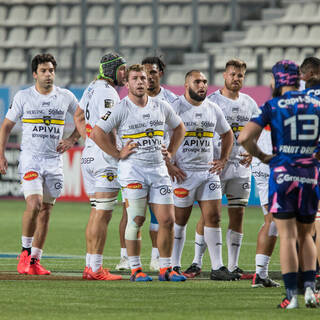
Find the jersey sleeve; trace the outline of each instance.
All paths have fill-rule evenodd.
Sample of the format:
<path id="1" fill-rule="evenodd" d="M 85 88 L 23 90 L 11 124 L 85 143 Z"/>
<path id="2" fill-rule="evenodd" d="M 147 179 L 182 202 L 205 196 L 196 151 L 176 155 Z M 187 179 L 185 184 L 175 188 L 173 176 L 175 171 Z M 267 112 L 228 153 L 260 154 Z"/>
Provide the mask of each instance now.
<path id="1" fill-rule="evenodd" d="M 217 122 L 215 130 L 219 135 L 221 135 L 225 133 L 231 129 L 231 128 L 224 115 L 221 109 L 217 104 L 213 103 L 214 104 L 214 108 L 216 115 Z"/>
<path id="2" fill-rule="evenodd" d="M 68 112 L 73 115 L 74 115 L 75 112 L 79 103 L 77 99 L 74 94 L 70 91 L 67 91 L 70 97 L 70 101 L 68 109 Z"/>
<path id="3" fill-rule="evenodd" d="M 95 96 L 95 103 L 98 107 L 99 116 L 101 117 L 105 115 L 110 109 L 120 102 L 120 99 L 118 93 L 112 88 L 100 88 L 96 91 Z"/>
<path id="4" fill-rule="evenodd" d="M 6 118 L 11 121 L 17 123 L 15 122 L 19 121 L 23 114 L 23 104 L 21 100 L 21 95 L 19 91 L 14 97 L 12 102 L 6 115 Z"/>
<path id="5" fill-rule="evenodd" d="M 123 108 L 121 108 L 120 104 L 117 104 L 114 108 L 107 110 L 105 113 L 96 124 L 99 127 L 105 132 L 107 133 L 111 132 L 113 128 L 118 128 L 121 122 L 125 115 L 124 114 Z"/>
<path id="6" fill-rule="evenodd" d="M 258 109 L 258 114 L 253 116 L 250 121 L 254 122 L 255 123 L 264 128 L 267 125 L 271 123 L 271 106 L 268 102 Z"/>
<path id="7" fill-rule="evenodd" d="M 165 102 L 161 102 L 163 103 L 166 117 L 166 119 L 165 121 L 169 128 L 174 129 L 182 122 L 181 118 L 177 115 L 173 108 L 167 103 Z"/>

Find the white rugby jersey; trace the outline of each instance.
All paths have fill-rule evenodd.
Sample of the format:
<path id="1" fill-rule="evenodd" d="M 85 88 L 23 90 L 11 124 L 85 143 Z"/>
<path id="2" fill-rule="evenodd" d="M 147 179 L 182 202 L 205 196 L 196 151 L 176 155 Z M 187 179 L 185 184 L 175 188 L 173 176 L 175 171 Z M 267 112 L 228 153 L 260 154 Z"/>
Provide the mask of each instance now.
<path id="1" fill-rule="evenodd" d="M 271 131 L 269 126 L 267 126 L 267 127 L 263 129 L 257 142 L 257 144 L 262 151 L 267 154 L 272 154 L 272 148 Z M 258 158 L 254 157 L 253 158 L 252 162 L 255 164 L 257 164 L 261 162 Z"/>
<path id="2" fill-rule="evenodd" d="M 159 93 L 155 98 L 162 99 L 160 100 L 165 101 L 171 104 L 176 100 L 178 99 L 178 96 L 174 94 L 174 93 L 169 90 L 162 87 L 159 89 L 161 89 Z"/>
<path id="3" fill-rule="evenodd" d="M 207 163 L 213 160 L 213 138 L 216 133 L 223 134 L 230 130 L 230 126 L 226 120 L 221 109 L 215 104 L 206 99 L 198 106 L 194 106 L 187 101 L 183 95 L 173 104 L 173 107 L 176 112 L 181 118 L 186 128 L 186 132 L 185 137 L 176 154 L 175 161 L 178 167 L 185 170 L 199 171 L 208 170 L 211 166 Z"/>
<path id="4" fill-rule="evenodd" d="M 46 95 L 41 94 L 36 90 L 35 85 L 26 89 L 18 91 L 14 98 L 11 106 L 6 115 L 6 118 L 14 122 L 21 120 L 22 124 L 22 135 L 21 150 L 30 153 L 39 155 L 50 158 L 61 155 L 56 151 L 57 146 L 63 135 L 66 113 L 68 112 L 73 115 L 76 109 L 78 102 L 73 93 L 66 89 L 54 86 L 52 92 Z"/>
<path id="5" fill-rule="evenodd" d="M 161 153 L 161 144 L 163 144 L 164 129 L 166 124 L 171 128 L 175 128 L 180 124 L 181 120 L 176 114 L 170 105 L 165 102 L 155 98 L 148 97 L 148 101 L 146 107 L 140 107 L 136 105 L 126 96 L 113 109 L 108 111 L 103 118 L 96 123 L 101 129 L 108 133 L 115 127 L 123 147 L 127 141 L 132 139 L 134 143 L 138 143 L 138 147 L 135 153 L 131 154 L 128 158 L 120 161 L 126 162 L 137 163 L 144 165 L 150 165 L 155 166 L 164 163 L 163 157 Z"/>
<path id="6" fill-rule="evenodd" d="M 245 151 L 237 141 L 240 132 L 246 124 L 251 118 L 259 113 L 259 109 L 255 101 L 249 96 L 240 92 L 239 93 L 239 98 L 236 100 L 230 99 L 226 97 L 221 94 L 220 90 L 218 90 L 207 97 L 209 100 L 217 104 L 221 109 L 234 134 L 234 141 L 232 150 L 229 158 L 229 162 L 238 163 L 242 158 L 239 154 Z M 221 141 L 220 137 L 216 134 L 214 141 L 214 152 L 215 158 L 219 158 L 221 149 Z"/>
<path id="7" fill-rule="evenodd" d="M 107 111 L 115 105 L 120 101 L 119 95 L 115 89 L 109 84 L 104 80 L 96 80 L 91 82 L 84 92 L 82 97 L 79 103 L 80 108 L 84 111 L 86 127 L 86 133 L 88 138 L 86 138 L 85 145 L 87 147 L 93 146 L 95 145 L 94 141 L 89 138 L 91 133 L 92 129 L 101 117 L 105 115 Z"/>

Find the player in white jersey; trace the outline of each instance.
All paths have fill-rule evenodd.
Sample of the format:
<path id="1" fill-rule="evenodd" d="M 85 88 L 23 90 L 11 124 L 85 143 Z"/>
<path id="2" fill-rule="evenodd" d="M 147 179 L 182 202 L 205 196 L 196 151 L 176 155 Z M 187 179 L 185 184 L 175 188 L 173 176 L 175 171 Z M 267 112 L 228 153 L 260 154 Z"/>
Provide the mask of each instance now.
<path id="1" fill-rule="evenodd" d="M 228 270 L 236 274 L 240 277 L 243 272 L 238 266 L 238 262 L 243 235 L 242 227 L 244 211 L 249 199 L 251 183 L 251 171 L 250 167 L 251 158 L 237 142 L 237 138 L 244 125 L 250 120 L 253 115 L 258 113 L 258 107 L 255 101 L 247 95 L 240 92 L 244 80 L 246 69 L 246 64 L 242 60 L 236 59 L 231 59 L 226 64 L 225 72 L 223 73 L 225 84 L 223 88 L 208 96 L 209 100 L 216 103 L 222 110 L 234 134 L 234 144 L 228 161 L 224 169 L 220 175 L 222 191 L 226 196 L 228 200 L 228 204 L 229 224 L 226 239 L 228 250 Z M 205 243 L 203 235 L 203 228 L 204 224 L 201 216 L 197 226 L 195 244 L 195 257 L 193 263 L 185 272 L 193 276 L 199 273 L 202 261 L 202 257 L 205 247 Z M 215 138 L 214 158 L 218 158 L 220 154 L 220 147 L 221 141 L 217 135 Z"/>
<path id="2" fill-rule="evenodd" d="M 164 73 L 165 68 L 165 64 L 160 58 L 155 56 L 156 57 L 147 57 L 142 60 L 142 65 L 144 65 L 147 75 L 148 84 L 147 85 L 147 93 L 150 97 L 154 97 L 167 102 L 171 105 L 176 98 L 177 100 L 177 96 L 169 90 L 164 88 L 160 86 L 160 80 Z M 152 246 L 150 266 L 150 270 L 155 271 L 159 271 L 159 252 L 157 246 L 157 236 L 159 225 L 157 220 L 150 206 L 149 207 L 150 215 L 151 217 L 149 229 L 149 234 L 152 242 Z M 121 250 L 121 258 L 120 262 L 116 267 L 117 270 L 129 269 L 129 265 L 125 245 L 125 229 L 127 221 L 127 216 L 125 210 L 119 225 L 119 227 Z M 167 133 L 165 135 L 165 143 L 169 142 L 169 137 Z"/>
<path id="3" fill-rule="evenodd" d="M 48 230 L 50 213 L 56 198 L 60 196 L 63 185 L 62 153 L 72 147 L 80 136 L 76 128 L 68 139 L 62 139 L 63 131 L 67 112 L 74 114 L 78 103 L 76 98 L 70 91 L 54 86 L 55 71 L 57 64 L 52 54 L 39 54 L 34 57 L 31 64 L 35 86 L 19 91 L 15 96 L 0 130 L 0 173 L 5 175 L 8 165 L 5 156 L 5 149 L 11 130 L 18 121 L 22 121 L 22 134 L 21 151 L 19 161 L 19 171 L 26 204 L 26 209 L 23 214 L 22 225 L 22 250 L 17 268 L 19 273 L 33 275 L 46 275 L 51 273 L 40 264 L 41 256 Z"/>
<path id="4" fill-rule="evenodd" d="M 204 236 L 209 250 L 212 268 L 210 279 L 215 280 L 233 280 L 237 278 L 227 270 L 222 261 L 222 235 L 220 226 L 221 214 L 221 188 L 218 173 L 224 168 L 232 148 L 233 140 L 233 133 L 220 108 L 215 104 L 206 99 L 208 84 L 205 75 L 197 70 L 190 70 L 185 77 L 185 93 L 173 104 L 173 108 L 183 121 L 187 131 L 183 142 L 180 146 L 174 159 L 174 163 L 168 164 L 169 173 L 173 179 L 173 195 L 175 207 L 174 244 L 172 256 L 173 268 L 177 273 L 181 274 L 181 258 L 185 240 L 186 228 L 193 206 L 194 201 L 198 201 L 204 221 Z M 213 137 L 217 132 L 221 138 L 221 158 L 213 160 Z"/>
<path id="5" fill-rule="evenodd" d="M 268 268 L 271 256 L 274 249 L 278 234 L 276 226 L 271 213 L 268 210 L 268 192 L 270 171 L 269 166 L 263 163 L 257 158 L 253 156 L 252 165 L 252 175 L 254 176 L 259 194 L 261 207 L 264 214 L 264 223 L 260 229 L 258 234 L 256 252 L 255 260 L 256 266 L 256 271 L 252 280 L 252 288 L 263 287 L 278 287 L 281 285 L 268 277 Z M 272 154 L 271 132 L 269 127 L 266 127 L 262 132 L 257 143 L 261 150 L 267 154 Z"/>
<path id="6" fill-rule="evenodd" d="M 101 119 L 92 130 L 91 137 L 104 151 L 116 158 L 120 159 L 118 175 L 121 186 L 125 190 L 124 194 L 128 218 L 125 234 L 126 244 L 131 271 L 131 281 L 151 281 L 152 278 L 143 273 L 140 258 L 140 250 L 141 244 L 140 229 L 144 221 L 147 202 L 150 203 L 159 223 L 157 242 L 160 255 L 159 261 L 160 265 L 159 281 L 184 281 L 185 277 L 174 272 L 171 265 L 171 254 L 173 242 L 173 234 L 174 212 L 171 181 L 163 157 L 161 147 L 163 143 L 164 130 L 166 125 L 173 129 L 173 134 L 167 149 L 170 154 L 174 155 L 184 137 L 185 129 L 181 120 L 167 103 L 150 97 L 146 94 L 147 78 L 143 65 L 134 65 L 128 68 L 126 75 L 126 86 L 129 91 L 128 96 L 125 98 Z M 111 141 L 110 133 L 115 127 L 122 144 L 122 148 L 119 152 L 114 142 Z"/>
<path id="7" fill-rule="evenodd" d="M 122 276 L 111 274 L 108 270 L 103 268 L 103 252 L 105 244 L 108 224 L 111 218 L 113 210 L 117 200 L 117 196 L 120 188 L 117 178 L 117 171 L 118 161 L 102 151 L 90 138 L 90 134 L 92 129 L 101 117 L 116 104 L 120 102 L 119 96 L 114 86 L 124 86 L 125 66 L 125 60 L 116 53 L 109 52 L 102 57 L 100 63 L 100 73 L 97 78 L 89 84 L 84 93 L 75 114 L 75 122 L 79 130 L 85 138 L 85 148 L 82 153 L 81 166 L 86 191 L 90 199 L 91 207 L 91 211 L 89 221 L 86 230 L 86 241 L 87 245 L 86 264 L 83 274 L 83 279 L 106 280 L 120 280 Z"/>

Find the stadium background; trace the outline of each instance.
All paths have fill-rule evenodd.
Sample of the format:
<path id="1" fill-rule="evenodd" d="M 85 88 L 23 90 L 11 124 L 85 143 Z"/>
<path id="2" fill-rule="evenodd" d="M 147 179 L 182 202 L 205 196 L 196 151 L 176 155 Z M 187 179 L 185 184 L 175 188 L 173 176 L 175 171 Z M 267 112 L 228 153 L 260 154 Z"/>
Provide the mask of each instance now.
<path id="1" fill-rule="evenodd" d="M 246 61 L 248 68 L 243 92 L 247 92 L 261 105 L 270 95 L 269 84 L 271 67 L 277 61 L 284 58 L 293 60 L 300 64 L 305 57 L 313 55 L 320 56 L 320 0 L 144 0 L 0 0 L 0 123 L 4 117 L 14 93 L 21 88 L 32 84 L 32 76 L 30 70 L 30 62 L 33 56 L 40 52 L 52 52 L 58 61 L 56 84 L 71 89 L 79 99 L 87 84 L 96 76 L 99 58 L 108 50 L 115 50 L 124 55 L 129 64 L 140 62 L 146 55 L 161 55 L 167 64 L 163 83 L 177 94 L 183 93 L 184 76 L 187 71 L 194 68 L 202 70 L 208 77 L 210 85 L 209 92 L 213 91 L 224 84 L 222 74 L 226 60 L 236 56 Z M 63 197 L 67 200 L 84 200 L 84 195 L 80 170 L 80 150 L 76 148 L 64 155 L 66 182 Z M 7 175 L 0 178 L 0 196 L 21 196 L 16 166 L 18 152 L 13 149 L 7 151 L 12 165 Z M 18 125 L 10 139 L 11 146 L 17 147 L 20 138 Z M 254 205 L 259 203 L 256 190 L 253 186 L 249 204 Z M 68 134 L 73 129 L 70 117 L 65 133 Z M 119 95 L 124 96 L 126 91 L 122 91 Z"/>

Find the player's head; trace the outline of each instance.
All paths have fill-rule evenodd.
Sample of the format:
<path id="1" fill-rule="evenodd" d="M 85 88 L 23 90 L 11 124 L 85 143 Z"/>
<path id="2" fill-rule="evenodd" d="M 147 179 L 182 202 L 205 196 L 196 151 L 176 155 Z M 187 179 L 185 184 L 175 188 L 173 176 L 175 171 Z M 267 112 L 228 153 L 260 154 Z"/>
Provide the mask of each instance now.
<path id="1" fill-rule="evenodd" d="M 188 101 L 190 99 L 197 103 L 201 102 L 206 98 L 208 86 L 208 82 L 206 77 L 203 73 L 198 70 L 191 70 L 186 74 L 185 79 L 185 96 Z"/>
<path id="2" fill-rule="evenodd" d="M 276 97 L 281 95 L 282 87 L 288 86 L 291 87 L 295 87 L 297 90 L 299 87 L 299 81 L 300 83 L 299 74 L 299 66 L 294 62 L 290 60 L 282 60 L 278 62 L 272 67 L 272 70 L 273 80 L 271 86 L 273 90 L 273 97 Z"/>
<path id="3" fill-rule="evenodd" d="M 110 52 L 106 54 L 101 58 L 100 63 L 98 79 L 106 79 L 110 81 L 111 80 L 114 85 L 122 86 L 124 85 L 125 73 L 125 67 L 126 63 L 125 59 L 118 54 L 113 52 Z"/>
<path id="4" fill-rule="evenodd" d="M 129 66 L 126 71 L 125 77 L 126 81 L 126 88 L 127 86 L 129 92 L 129 96 L 132 95 L 138 97 L 142 97 L 146 95 L 147 85 L 147 76 L 143 65 L 139 64 L 135 64 L 130 66 Z"/>
<path id="5" fill-rule="evenodd" d="M 161 59 L 160 57 L 155 56 L 153 57 L 147 57 L 142 60 L 142 65 L 144 65 L 147 74 L 148 84 L 147 89 L 148 94 L 153 95 L 151 96 L 156 95 L 159 93 L 160 89 L 160 80 L 164 73 L 165 68 L 165 64 L 164 63 Z"/>
<path id="6" fill-rule="evenodd" d="M 243 83 L 247 66 L 245 62 L 239 59 L 232 59 L 228 61 L 227 61 L 223 75 L 225 82 L 225 88 L 226 88 L 231 91 L 236 92 L 240 91 L 243 85 Z"/>
<path id="7" fill-rule="evenodd" d="M 316 84 L 319 84 L 320 78 L 320 59 L 319 59 L 315 57 L 309 57 L 304 59 L 304 60 L 300 66 L 300 79 L 304 81 L 306 81 L 306 87 L 310 87 Z"/>
<path id="8" fill-rule="evenodd" d="M 37 85 L 38 86 L 46 90 L 48 90 L 52 88 L 55 77 L 55 73 L 57 65 L 55 58 L 49 53 L 45 53 L 43 54 L 39 54 L 37 55 L 32 59 L 31 66 L 33 76 L 36 81 Z"/>

